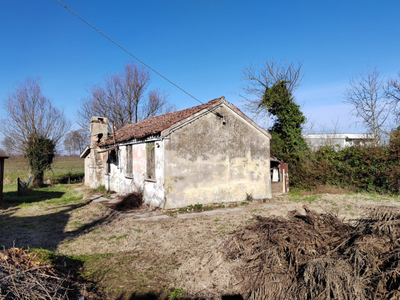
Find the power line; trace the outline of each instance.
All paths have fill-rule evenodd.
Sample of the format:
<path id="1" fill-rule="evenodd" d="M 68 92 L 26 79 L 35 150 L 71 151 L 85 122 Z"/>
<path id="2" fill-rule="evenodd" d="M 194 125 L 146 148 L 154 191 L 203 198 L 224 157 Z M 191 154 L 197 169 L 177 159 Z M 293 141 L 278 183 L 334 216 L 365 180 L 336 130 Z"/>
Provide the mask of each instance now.
<path id="1" fill-rule="evenodd" d="M 58 0 L 55 0 L 61 5 L 80 19 L 99 33 L 117 46 L 131 56 L 148 68 L 158 75 L 183 92 L 203 105 L 204 103 L 176 84 L 161 74 L 141 60 L 126 49 L 120 45 L 112 39 L 98 29 L 80 16 L 64 4 Z"/>

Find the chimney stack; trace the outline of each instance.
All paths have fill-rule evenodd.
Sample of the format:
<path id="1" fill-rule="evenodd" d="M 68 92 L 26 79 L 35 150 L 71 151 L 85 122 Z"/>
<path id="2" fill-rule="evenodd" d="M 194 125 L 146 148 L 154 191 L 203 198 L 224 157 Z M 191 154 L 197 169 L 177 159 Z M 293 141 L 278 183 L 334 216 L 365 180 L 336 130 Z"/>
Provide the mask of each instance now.
<path id="1" fill-rule="evenodd" d="M 107 139 L 108 135 L 108 119 L 104 117 L 99 117 L 95 116 L 91 118 L 90 126 L 91 140 L 91 146 L 96 146 L 101 142 L 105 141 Z"/>

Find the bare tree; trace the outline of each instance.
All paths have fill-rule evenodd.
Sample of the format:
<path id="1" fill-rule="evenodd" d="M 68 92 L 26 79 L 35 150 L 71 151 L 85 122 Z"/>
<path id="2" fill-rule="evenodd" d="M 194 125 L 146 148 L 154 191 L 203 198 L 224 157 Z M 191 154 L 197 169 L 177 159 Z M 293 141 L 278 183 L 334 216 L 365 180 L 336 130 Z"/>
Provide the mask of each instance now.
<path id="1" fill-rule="evenodd" d="M 74 130 L 76 131 L 72 131 L 68 132 L 64 140 L 64 149 L 70 154 L 68 155 L 72 155 L 77 152 L 81 153 L 85 147 L 89 142 L 87 134 L 82 130 Z"/>
<path id="2" fill-rule="evenodd" d="M 400 102 L 400 72 L 398 74 L 398 78 L 396 79 L 394 78 L 390 78 L 387 83 L 385 87 L 386 96 L 391 100 L 393 101 L 393 105 L 397 107 Z M 398 121 L 400 120 L 400 111 L 398 110 L 397 109 L 396 113 Z"/>
<path id="3" fill-rule="evenodd" d="M 148 118 L 161 114 L 174 111 L 176 107 L 169 103 L 167 93 L 158 89 L 146 92 L 150 83 L 150 73 L 144 68 L 131 63 L 127 63 L 122 72 L 108 76 L 103 83 L 92 86 L 89 92 L 90 96 L 83 100 L 80 108 L 78 112 L 78 122 L 82 129 L 87 131 L 89 121 L 92 116 L 102 116 L 106 117 L 112 122 L 114 122 L 116 128 L 118 129 L 129 123 L 136 123 Z"/>
<path id="4" fill-rule="evenodd" d="M 382 135 L 387 133 L 386 124 L 391 114 L 392 102 L 386 95 L 382 76 L 376 67 L 372 70 L 369 66 L 366 72 L 359 73 L 350 79 L 349 87 L 346 90 L 344 94 L 345 102 L 353 106 L 353 115 L 361 119 L 361 121 L 368 130 L 374 135 L 375 143 L 377 146 L 380 142 Z"/>
<path id="5" fill-rule="evenodd" d="M 6 119 L 2 119 L 2 124 L 0 130 L 7 139 L 8 143 L 14 145 L 16 152 L 25 154 L 28 140 L 34 136 L 46 138 L 51 140 L 56 144 L 66 133 L 70 125 L 69 121 L 65 117 L 63 111 L 53 106 L 52 101 L 43 95 L 39 76 L 36 78 L 28 78 L 23 82 L 19 82 L 12 93 L 8 95 L 7 99 L 3 102 L 3 108 L 7 115 Z"/>
<path id="6" fill-rule="evenodd" d="M 10 155 L 16 152 L 16 148 L 12 138 L 8 137 L 6 137 L 2 140 L 1 145 L 5 148 L 5 152 L 9 155 Z"/>
<path id="7" fill-rule="evenodd" d="M 40 82 L 40 78 L 28 78 L 23 82 L 18 82 L 13 93 L 9 94 L 8 98 L 4 101 L 3 106 L 8 118 L 1 121 L 2 123 L 0 130 L 12 145 L 15 145 L 16 152 L 23 154 L 27 157 L 33 176 L 33 184 L 40 187 L 43 183 L 43 177 L 44 171 L 50 168 L 55 154 L 55 146 L 68 130 L 70 124 L 62 111 L 53 106 L 52 101 L 43 95 Z"/>
<path id="8" fill-rule="evenodd" d="M 269 117 L 268 110 L 266 107 L 261 105 L 266 89 L 274 86 L 281 82 L 286 82 L 287 89 L 289 93 L 293 93 L 295 89 L 297 89 L 305 77 L 301 73 L 302 65 L 301 61 L 296 64 L 285 60 L 278 62 L 274 60 L 268 60 L 261 65 L 261 67 L 257 68 L 251 65 L 243 70 L 241 78 L 244 83 L 242 89 L 245 94 L 240 96 L 244 99 L 242 102 L 245 110 L 252 114 L 255 119 L 264 119 Z"/>

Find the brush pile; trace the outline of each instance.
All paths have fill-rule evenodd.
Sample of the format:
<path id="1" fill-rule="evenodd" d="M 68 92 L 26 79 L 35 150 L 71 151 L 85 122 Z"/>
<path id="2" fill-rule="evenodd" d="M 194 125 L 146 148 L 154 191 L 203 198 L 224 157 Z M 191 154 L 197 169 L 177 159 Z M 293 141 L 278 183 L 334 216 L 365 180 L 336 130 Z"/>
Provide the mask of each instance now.
<path id="1" fill-rule="evenodd" d="M 135 209 L 140 207 L 143 203 L 143 193 L 141 192 L 134 192 L 124 196 L 120 201 L 112 205 L 111 208 L 114 209 L 118 211 L 127 211 Z"/>
<path id="2" fill-rule="evenodd" d="M 79 295 L 83 299 L 101 299 L 93 294 L 89 294 L 83 297 L 81 292 L 85 287 L 71 276 L 64 274 L 51 265 L 40 262 L 40 257 L 34 252 L 27 252 L 20 248 L 12 248 L 6 250 L 0 251 L 0 299 L 28 299 L 32 300 L 39 299 L 57 300 L 72 299 L 78 299 Z M 86 294 L 85 290 L 82 294 Z"/>
<path id="3" fill-rule="evenodd" d="M 215 255 L 216 250 L 208 252 L 208 257 L 201 257 L 196 266 L 183 267 L 179 276 L 182 280 L 186 274 L 192 281 L 196 273 L 204 277 L 195 279 L 195 286 L 184 282 L 184 286 L 193 297 L 218 298 L 228 295 L 239 295 L 245 299 L 335 299 L 339 300 L 356 299 L 400 299 L 400 268 L 399 264 L 400 242 L 400 211 L 398 207 L 381 207 L 371 208 L 366 216 L 354 225 L 347 224 L 330 214 L 322 214 L 309 210 L 305 207 L 305 215 L 295 211 L 289 213 L 288 218 L 255 216 L 255 223 L 235 232 L 217 248 L 219 255 Z"/>

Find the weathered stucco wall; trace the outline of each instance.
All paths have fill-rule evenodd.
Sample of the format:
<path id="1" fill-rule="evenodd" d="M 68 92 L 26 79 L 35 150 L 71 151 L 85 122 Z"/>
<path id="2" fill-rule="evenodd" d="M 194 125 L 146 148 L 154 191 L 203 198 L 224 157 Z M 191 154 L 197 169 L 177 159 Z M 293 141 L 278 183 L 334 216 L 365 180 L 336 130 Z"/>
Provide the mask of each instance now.
<path id="1" fill-rule="evenodd" d="M 174 131 L 164 140 L 165 154 L 165 197 L 166 201 L 165 208 L 181 207 L 198 203 L 204 204 L 214 202 L 243 201 L 246 197 L 246 193 L 251 195 L 255 198 L 271 198 L 270 175 L 269 138 L 235 113 L 228 107 L 224 105 L 216 110 L 224 116 L 224 120 L 214 114 L 209 113 Z"/>
<path id="2" fill-rule="evenodd" d="M 95 147 L 90 150 L 90 154 L 85 158 L 85 184 L 92 188 L 96 188 L 100 186 L 105 184 L 104 172 L 105 158 L 106 153 L 98 153 L 99 148 Z"/>
<path id="3" fill-rule="evenodd" d="M 119 149 L 117 159 L 110 164 L 111 172 L 105 175 L 105 184 L 106 188 L 124 195 L 136 191 L 143 191 L 144 201 L 147 204 L 155 206 L 162 207 L 164 202 L 164 190 L 163 186 L 164 182 L 164 174 L 163 170 L 164 162 L 164 149 L 162 141 L 155 141 L 155 180 L 146 180 L 146 142 L 132 144 L 132 162 L 133 166 L 131 175 L 127 173 L 127 144 L 119 146 Z"/>

